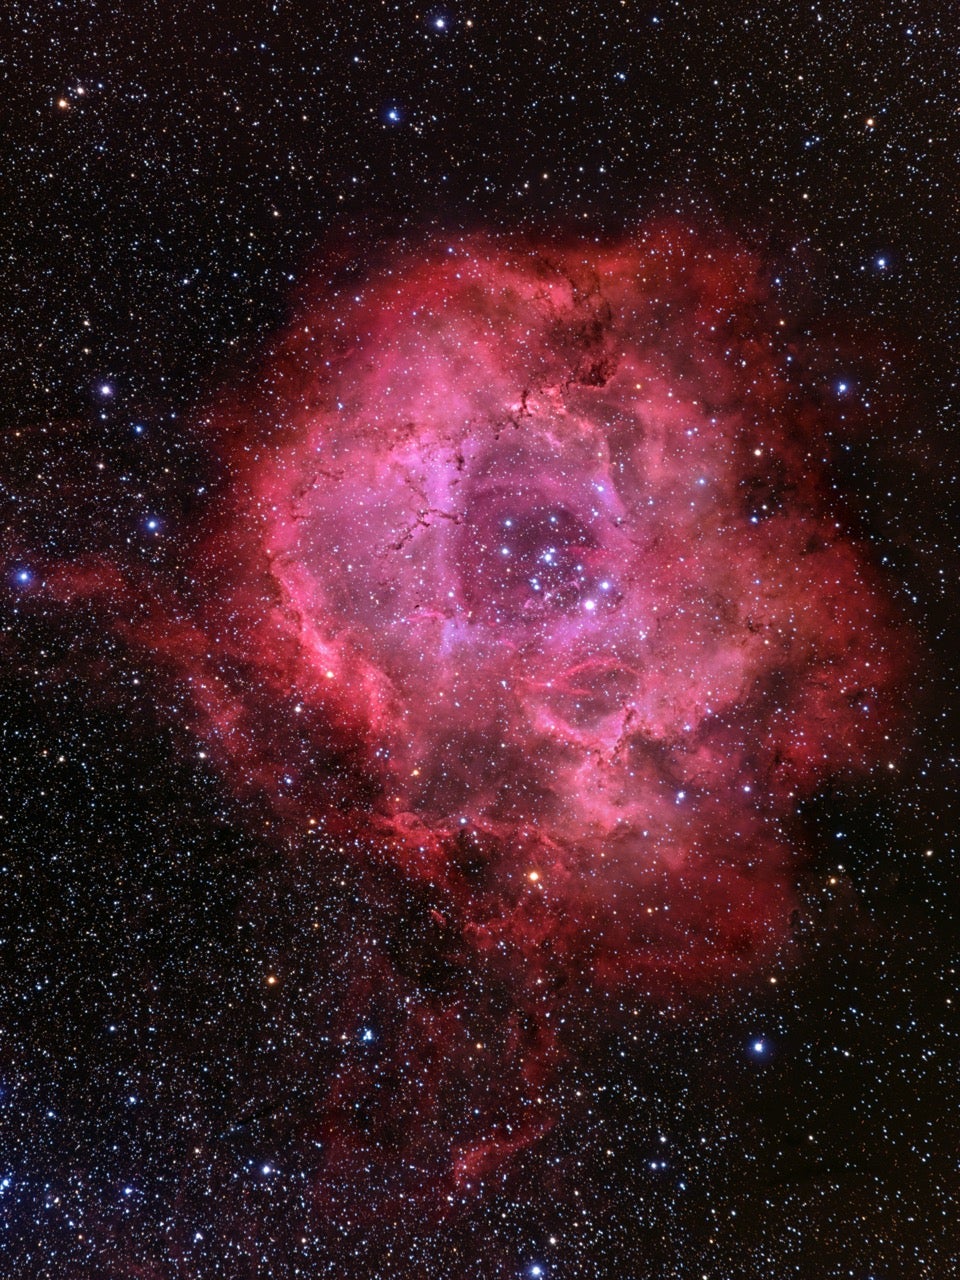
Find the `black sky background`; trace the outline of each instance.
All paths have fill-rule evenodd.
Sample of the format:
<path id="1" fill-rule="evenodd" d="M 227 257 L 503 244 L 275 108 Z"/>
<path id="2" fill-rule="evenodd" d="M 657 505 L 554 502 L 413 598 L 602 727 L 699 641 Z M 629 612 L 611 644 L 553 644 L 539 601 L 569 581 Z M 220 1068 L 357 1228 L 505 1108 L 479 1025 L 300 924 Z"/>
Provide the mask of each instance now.
<path id="1" fill-rule="evenodd" d="M 97 3 L 8 3 L 0 20 L 0 208 L 2 619 L 0 662 L 3 857 L 0 869 L 0 1225 L 10 1244 L 1 1272 L 17 1277 L 522 1277 L 769 1277 L 945 1280 L 960 1263 L 954 1217 L 958 1187 L 957 986 L 957 408 L 959 37 L 952 7 L 927 4 L 521 4 Z M 577 1054 L 556 1099 L 568 1120 L 469 1211 L 439 1224 L 401 1202 L 387 1163 L 340 1190 L 342 1212 L 318 1207 L 311 1190 L 322 1153 L 306 1138 L 315 1079 L 334 1069 L 332 1039 L 356 954 L 383 955 L 415 986 L 443 991 L 410 889 L 371 885 L 357 869 L 322 885 L 196 759 L 173 691 L 105 631 L 93 604 L 64 613 L 18 579 L 37 564 L 98 550 L 174 572 L 226 480 L 190 409 L 254 370 L 303 291 L 333 262 L 357 275 L 384 244 L 469 229 L 601 240 L 668 212 L 729 231 L 762 252 L 781 278 L 784 306 L 821 332 L 841 334 L 878 388 L 863 442 L 838 450 L 837 494 L 915 629 L 912 733 L 888 778 L 837 784 L 806 806 L 815 855 L 805 871 L 790 968 L 690 1010 L 604 1010 L 569 1033 Z M 381 1106 L 375 1052 L 356 1065 Z M 669 1134 L 669 1176 L 651 1176 L 662 1134 Z M 283 968 L 284 983 L 266 991 L 262 975 Z M 760 1063 L 748 1051 L 759 1036 L 771 1050 Z"/>

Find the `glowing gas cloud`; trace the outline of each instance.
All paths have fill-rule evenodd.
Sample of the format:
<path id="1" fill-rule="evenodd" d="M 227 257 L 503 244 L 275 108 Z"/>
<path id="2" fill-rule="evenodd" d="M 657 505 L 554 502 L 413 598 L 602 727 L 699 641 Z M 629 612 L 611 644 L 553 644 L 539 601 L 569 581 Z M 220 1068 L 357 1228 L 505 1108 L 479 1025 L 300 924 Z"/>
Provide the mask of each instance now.
<path id="1" fill-rule="evenodd" d="M 223 771 L 243 793 L 264 798 L 283 830 L 386 863 L 430 892 L 435 919 L 480 956 L 535 981 L 551 974 L 596 984 L 693 985 L 749 971 L 785 937 L 796 849 L 789 821 L 798 801 L 831 775 L 878 764 L 900 667 L 893 618 L 871 569 L 828 501 L 829 435 L 843 429 L 830 380 L 810 367 L 760 263 L 744 249 L 674 224 L 656 224 L 615 246 L 515 246 L 482 235 L 438 241 L 384 260 L 361 282 L 317 290 L 270 356 L 253 389 L 212 411 L 211 424 L 227 442 L 233 489 L 199 555 L 192 600 L 131 628 L 187 682 L 194 727 Z"/>

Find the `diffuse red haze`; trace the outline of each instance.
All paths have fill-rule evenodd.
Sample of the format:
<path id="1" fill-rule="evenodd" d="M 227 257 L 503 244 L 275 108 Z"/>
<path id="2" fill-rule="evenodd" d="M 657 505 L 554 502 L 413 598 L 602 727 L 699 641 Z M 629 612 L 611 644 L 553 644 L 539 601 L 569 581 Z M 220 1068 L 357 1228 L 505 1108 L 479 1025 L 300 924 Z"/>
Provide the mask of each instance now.
<path id="1" fill-rule="evenodd" d="M 793 338 L 757 259 L 721 240 L 662 223 L 617 246 L 511 247 L 482 235 L 439 242 L 381 261 L 361 284 L 317 289 L 249 387 L 221 396 L 202 422 L 223 449 L 231 482 L 204 532 L 179 540 L 176 595 L 117 562 L 49 568 L 47 591 L 90 601 L 167 674 L 170 699 L 224 777 L 289 853 L 314 915 L 351 880 L 380 937 L 345 955 L 341 993 L 332 995 L 314 1057 L 294 1058 L 299 1122 L 322 1157 L 312 1185 L 321 1231 L 351 1233 L 402 1203 L 412 1222 L 456 1212 L 493 1178 L 533 1157 L 566 1109 L 559 1066 L 605 1007 L 697 1003 L 766 965 L 788 938 L 802 834 L 794 818 L 799 801 L 833 776 L 887 765 L 906 641 L 860 546 L 846 534 L 830 500 L 829 444 L 852 413 L 808 340 Z M 259 1115 L 281 1087 L 270 1072 L 239 1091 L 237 1115 Z"/>
<path id="2" fill-rule="evenodd" d="M 822 386 L 806 387 L 764 274 L 750 254 L 675 226 L 659 226 L 614 247 L 507 248 L 491 237 L 455 238 L 382 263 L 362 285 L 330 292 L 304 308 L 262 373 L 255 408 L 219 414 L 236 482 L 215 534 L 199 555 L 209 588 L 186 622 L 154 641 L 191 688 L 196 728 L 221 768 L 243 791 L 265 797 L 289 834 L 312 832 L 388 861 L 432 892 L 435 918 L 483 956 L 532 982 L 553 971 L 569 983 L 694 985 L 748 971 L 783 941 L 791 910 L 792 846 L 784 828 L 799 799 L 835 772 L 874 766 L 889 726 L 898 665 L 890 612 L 860 551 L 843 533 L 825 498 L 826 431 L 836 424 Z"/>

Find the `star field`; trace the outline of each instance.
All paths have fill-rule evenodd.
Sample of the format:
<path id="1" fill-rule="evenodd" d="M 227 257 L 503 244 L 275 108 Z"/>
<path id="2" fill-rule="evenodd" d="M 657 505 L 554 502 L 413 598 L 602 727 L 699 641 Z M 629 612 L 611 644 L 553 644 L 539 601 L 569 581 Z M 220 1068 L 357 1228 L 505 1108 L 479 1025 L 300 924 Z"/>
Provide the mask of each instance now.
<path id="1" fill-rule="evenodd" d="M 27 1280 L 318 1278 L 540 1280 L 943 1280 L 957 1269 L 958 1131 L 956 421 L 958 313 L 956 20 L 931 4 L 437 4 L 13 2 L 4 14 L 3 399 L 0 720 L 5 786 L 0 802 L 0 1213 L 6 1273 Z"/>

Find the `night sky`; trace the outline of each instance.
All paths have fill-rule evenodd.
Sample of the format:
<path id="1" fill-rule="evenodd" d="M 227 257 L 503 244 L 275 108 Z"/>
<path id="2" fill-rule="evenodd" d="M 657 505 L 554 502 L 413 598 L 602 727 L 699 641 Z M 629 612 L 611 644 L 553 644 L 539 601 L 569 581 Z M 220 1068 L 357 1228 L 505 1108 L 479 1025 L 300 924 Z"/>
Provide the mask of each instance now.
<path id="1" fill-rule="evenodd" d="M 1 554 L 0 1273 L 18 1280 L 374 1280 L 945 1280 L 960 1269 L 957 884 L 957 568 L 960 41 L 949 5 L 593 3 L 458 6 L 198 0 L 8 2 L 3 13 Z"/>

